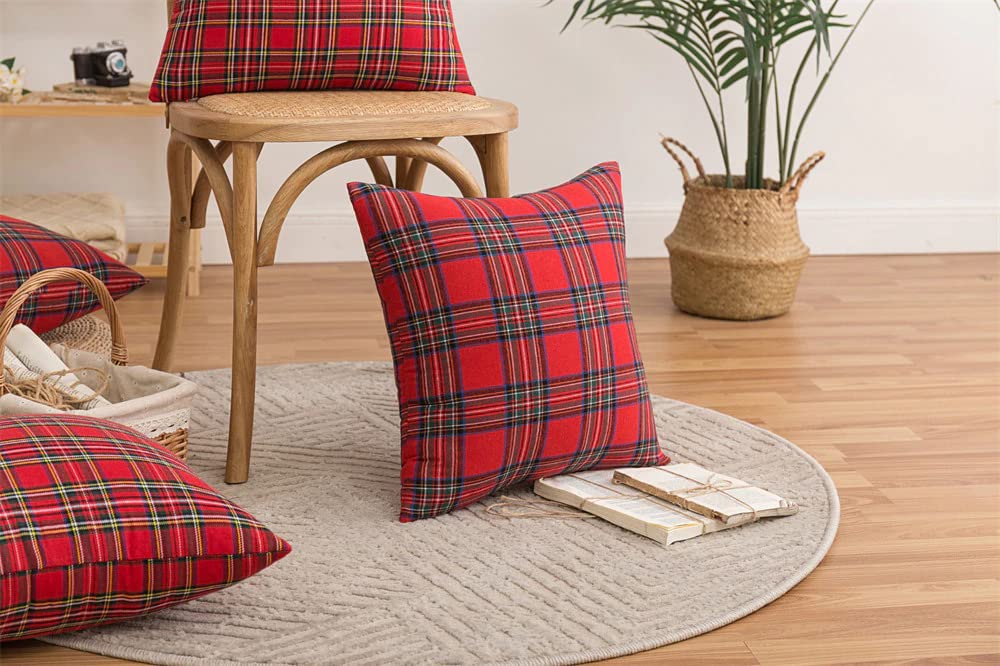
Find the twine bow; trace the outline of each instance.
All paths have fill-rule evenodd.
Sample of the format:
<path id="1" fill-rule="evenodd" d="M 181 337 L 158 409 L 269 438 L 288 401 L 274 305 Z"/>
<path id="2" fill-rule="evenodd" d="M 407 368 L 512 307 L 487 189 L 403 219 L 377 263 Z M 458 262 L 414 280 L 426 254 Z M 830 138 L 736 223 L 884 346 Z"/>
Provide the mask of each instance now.
<path id="1" fill-rule="evenodd" d="M 751 523 L 761 519 L 755 507 L 729 492 L 733 490 L 753 487 L 748 484 L 736 485 L 729 479 L 721 479 L 716 482 L 717 473 L 712 473 L 706 481 L 702 482 L 669 469 L 661 467 L 654 467 L 661 471 L 697 484 L 689 488 L 671 491 L 677 498 L 678 504 L 689 510 L 694 511 L 693 506 L 697 506 L 686 498 L 699 497 L 716 493 L 720 493 L 747 508 L 751 514 Z"/>

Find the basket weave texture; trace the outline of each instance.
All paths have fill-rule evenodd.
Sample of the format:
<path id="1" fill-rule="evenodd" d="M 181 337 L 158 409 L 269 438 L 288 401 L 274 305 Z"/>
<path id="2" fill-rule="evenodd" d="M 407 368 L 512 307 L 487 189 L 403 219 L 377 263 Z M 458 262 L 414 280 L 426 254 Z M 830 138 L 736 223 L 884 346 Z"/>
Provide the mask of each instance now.
<path id="1" fill-rule="evenodd" d="M 198 386 L 184 378 L 139 366 L 128 366 L 126 341 L 116 305 L 103 283 L 91 274 L 73 268 L 60 268 L 40 272 L 25 280 L 0 311 L 0 350 L 4 345 L 20 308 L 32 293 L 52 283 L 74 281 L 85 285 L 97 295 L 107 315 L 110 332 L 110 356 L 65 347 L 59 344 L 52 345 L 53 350 L 67 366 L 74 369 L 82 384 L 96 391 L 104 385 L 103 396 L 111 402 L 110 406 L 64 412 L 103 419 L 129 426 L 160 443 L 183 460 L 188 454 L 188 436 L 191 408 Z M 0 397 L 7 391 L 4 373 L 0 368 Z"/>
<path id="2" fill-rule="evenodd" d="M 733 188 L 727 188 L 724 176 L 706 175 L 699 161 L 681 143 L 665 138 L 664 146 L 681 166 L 686 198 L 677 226 L 665 242 L 670 254 L 673 301 L 682 311 L 705 317 L 736 320 L 755 320 L 783 315 L 791 308 L 809 251 L 800 238 L 796 206 L 802 181 L 825 155 L 817 153 L 784 185 L 768 180 L 764 189 L 743 189 L 743 178 L 734 178 Z M 679 147 L 693 158 L 700 176 L 692 179 L 671 145 Z"/>
<path id="3" fill-rule="evenodd" d="M 471 112 L 488 110 L 492 105 L 489 100 L 462 93 L 440 92 L 358 91 L 313 91 L 305 92 L 292 91 L 284 92 L 236 93 L 214 95 L 202 98 L 196 103 L 208 110 L 238 116 L 264 118 L 341 118 L 383 116 L 401 116 Z"/>
<path id="4" fill-rule="evenodd" d="M 106 357 L 110 357 L 112 346 L 112 336 L 110 326 L 104 321 L 95 315 L 88 315 L 67 323 L 40 336 L 45 343 L 51 346 L 59 344 L 71 349 L 86 351 Z"/>

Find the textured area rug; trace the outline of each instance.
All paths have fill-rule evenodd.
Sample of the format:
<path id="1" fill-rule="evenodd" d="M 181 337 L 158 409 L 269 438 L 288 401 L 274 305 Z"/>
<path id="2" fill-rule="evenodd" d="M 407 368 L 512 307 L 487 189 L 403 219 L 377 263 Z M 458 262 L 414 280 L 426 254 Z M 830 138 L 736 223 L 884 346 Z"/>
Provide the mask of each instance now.
<path id="1" fill-rule="evenodd" d="M 737 620 L 779 597 L 816 567 L 834 539 L 840 508 L 832 480 L 812 458 L 780 437 L 718 413 L 661 398 L 654 399 L 661 444 L 676 461 L 689 461 L 762 485 L 800 504 L 799 515 L 769 520 L 665 547 L 600 520 L 508 519 L 487 514 L 485 505 L 406 525 L 397 522 L 399 484 L 398 415 L 391 367 L 383 363 L 263 367 L 259 372 L 257 425 L 251 482 L 242 486 L 223 485 L 228 413 L 228 370 L 190 374 L 202 387 L 193 424 L 192 465 L 202 475 L 292 543 L 294 553 L 265 572 L 230 589 L 138 621 L 49 638 L 52 643 L 113 656 L 161 664 L 571 664 L 632 653 L 692 637 Z M 528 487 L 512 494 L 531 497 Z"/>

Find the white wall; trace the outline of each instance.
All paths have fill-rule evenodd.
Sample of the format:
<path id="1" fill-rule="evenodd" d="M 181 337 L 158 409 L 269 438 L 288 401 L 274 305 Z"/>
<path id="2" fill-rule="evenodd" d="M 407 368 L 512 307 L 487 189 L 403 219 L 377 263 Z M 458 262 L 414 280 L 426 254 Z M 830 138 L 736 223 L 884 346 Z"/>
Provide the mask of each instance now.
<path id="1" fill-rule="evenodd" d="M 804 138 L 804 153 L 823 148 L 830 156 L 808 181 L 801 204 L 803 236 L 816 253 L 895 253 L 999 250 L 1000 207 L 1000 20 L 991 0 L 878 0 L 829 85 Z M 456 16 L 470 69 L 481 94 L 509 99 L 521 106 L 522 126 L 512 137 L 512 180 L 515 191 L 528 191 L 561 182 L 599 161 L 617 159 L 624 168 L 632 256 L 662 256 L 662 240 L 675 222 L 682 200 L 678 172 L 658 145 L 658 132 L 676 135 L 698 151 L 712 170 L 721 167 L 713 135 L 686 69 L 675 55 L 640 33 L 594 25 L 558 34 L 572 2 L 563 0 L 544 8 L 540 0 L 454 0 Z M 73 190 L 115 192 L 127 203 L 132 239 L 162 238 L 166 201 L 163 123 L 155 119 L 4 119 L 0 128 L 0 190 L 6 193 Z M 163 36 L 164 0 L 0 0 L 0 56 L 16 55 L 30 69 L 29 85 L 41 89 L 71 78 L 70 47 L 106 38 L 125 37 L 138 79 L 149 80 Z M 358 260 L 364 256 L 343 185 L 347 180 L 370 178 L 361 167 L 349 166 L 323 177 L 296 203 L 278 251 L 281 261 Z M 262 159 L 262 204 L 293 168 L 319 147 L 312 145 L 268 146 Z M 210 261 L 226 261 L 219 224 L 210 222 L 205 254 Z M 468 147 L 454 139 L 450 145 L 470 166 L 475 162 Z M 428 190 L 450 194 L 452 187 L 439 177 L 431 177 Z M 856 13 L 859 0 L 843 0 L 841 6 Z"/>

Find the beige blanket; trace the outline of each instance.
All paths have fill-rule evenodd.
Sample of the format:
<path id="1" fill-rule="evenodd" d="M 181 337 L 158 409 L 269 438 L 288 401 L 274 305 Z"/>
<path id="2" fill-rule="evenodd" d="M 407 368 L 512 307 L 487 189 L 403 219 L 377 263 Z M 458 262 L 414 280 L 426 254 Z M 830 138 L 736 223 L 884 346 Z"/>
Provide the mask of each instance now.
<path id="1" fill-rule="evenodd" d="M 125 261 L 127 254 L 126 232 L 124 218 L 124 205 L 112 195 L 104 193 L 52 193 L 44 194 L 0 195 L 0 213 L 35 224 L 65 236 L 87 243 L 120 261 Z"/>

